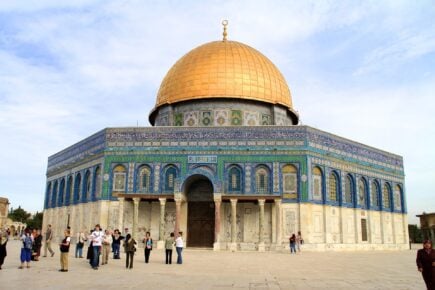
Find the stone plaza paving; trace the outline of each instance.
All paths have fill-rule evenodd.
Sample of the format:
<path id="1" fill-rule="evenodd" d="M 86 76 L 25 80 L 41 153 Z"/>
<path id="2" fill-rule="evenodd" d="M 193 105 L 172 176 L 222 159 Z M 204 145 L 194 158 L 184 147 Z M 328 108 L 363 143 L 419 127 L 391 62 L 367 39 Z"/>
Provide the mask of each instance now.
<path id="1" fill-rule="evenodd" d="M 348 252 L 303 252 L 297 255 L 291 255 L 287 252 L 214 252 L 210 250 L 186 249 L 183 256 L 184 264 L 180 265 L 175 264 L 169 265 L 164 264 L 164 251 L 154 249 L 151 254 L 149 264 L 144 263 L 143 249 L 139 249 L 135 256 L 134 269 L 125 269 L 125 254 L 118 260 L 110 259 L 108 265 L 100 266 L 99 270 L 92 270 L 86 260 L 73 258 L 75 245 L 71 247 L 68 273 L 59 272 L 59 252 L 56 247 L 55 257 L 41 258 L 40 262 L 31 262 L 31 269 L 18 269 L 21 241 L 8 241 L 8 254 L 0 274 L 0 289 L 149 289 L 329 289 L 425 289 L 424 283 L 415 265 L 416 249 L 404 251 Z M 176 260 L 175 250 L 172 260 Z"/>

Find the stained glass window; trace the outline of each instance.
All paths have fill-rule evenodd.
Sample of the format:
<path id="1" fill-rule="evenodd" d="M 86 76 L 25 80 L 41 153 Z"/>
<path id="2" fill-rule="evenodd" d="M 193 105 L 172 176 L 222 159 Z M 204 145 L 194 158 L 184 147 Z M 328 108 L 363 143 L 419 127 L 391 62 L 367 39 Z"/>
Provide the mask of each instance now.
<path id="1" fill-rule="evenodd" d="M 329 200 L 332 201 L 337 201 L 338 199 L 338 180 L 337 175 L 333 172 L 331 172 L 329 176 Z"/>

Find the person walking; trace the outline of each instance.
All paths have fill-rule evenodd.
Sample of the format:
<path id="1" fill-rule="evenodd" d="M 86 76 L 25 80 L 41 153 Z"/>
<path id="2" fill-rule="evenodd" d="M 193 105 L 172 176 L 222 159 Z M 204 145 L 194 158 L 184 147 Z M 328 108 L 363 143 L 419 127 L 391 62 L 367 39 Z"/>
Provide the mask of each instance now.
<path id="1" fill-rule="evenodd" d="M 153 245 L 153 241 L 151 237 L 150 236 L 150 232 L 146 232 L 146 235 L 144 239 L 143 238 L 144 247 L 145 263 L 149 263 L 149 259 L 151 251 L 152 251 Z"/>
<path id="2" fill-rule="evenodd" d="M 108 264 L 108 258 L 110 254 L 112 242 L 112 235 L 108 229 L 106 229 L 103 237 L 102 244 L 102 265 Z"/>
<path id="3" fill-rule="evenodd" d="M 126 237 L 124 244 L 124 246 L 126 254 L 126 268 L 132 269 L 133 267 L 134 254 L 136 250 L 136 241 L 132 238 L 130 234 L 127 234 Z"/>
<path id="4" fill-rule="evenodd" d="M 99 257 L 101 249 L 103 239 L 103 235 L 104 235 L 100 228 L 100 224 L 96 224 L 95 228 L 90 237 L 91 237 L 92 241 L 92 245 L 93 251 L 92 250 L 93 256 L 92 263 L 92 267 L 94 270 L 98 270 L 99 264 Z"/>
<path id="5" fill-rule="evenodd" d="M 65 230 L 64 233 L 64 240 L 63 238 L 62 243 L 59 244 L 60 248 L 60 261 L 61 269 L 58 271 L 63 272 L 68 272 L 68 259 L 70 244 L 71 239 L 69 230 Z"/>
<path id="6" fill-rule="evenodd" d="M 175 241 L 177 254 L 177 264 L 182 264 L 182 251 L 184 246 L 184 242 L 182 238 L 182 232 L 180 231 Z"/>
<path id="7" fill-rule="evenodd" d="M 85 241 L 87 241 L 87 239 L 85 235 L 83 230 L 80 230 L 77 234 L 76 241 L 75 254 L 75 258 L 83 258 L 83 250 Z"/>
<path id="8" fill-rule="evenodd" d="M 289 238 L 290 246 L 290 251 L 291 253 L 295 253 L 296 255 L 295 243 L 296 245 L 296 238 L 295 234 L 291 234 L 293 235 Z"/>
<path id="9" fill-rule="evenodd" d="M 30 268 L 31 255 L 32 255 L 33 240 L 29 229 L 26 229 L 24 233 L 20 238 L 23 243 L 21 250 L 20 258 L 21 262 L 19 269 L 23 269 L 24 267 L 24 263 L 26 263 L 26 268 Z"/>
<path id="10" fill-rule="evenodd" d="M 172 257 L 173 247 L 175 242 L 174 238 L 174 234 L 175 233 L 171 232 L 169 237 L 166 239 L 165 244 L 166 263 L 167 264 L 172 264 Z"/>
<path id="11" fill-rule="evenodd" d="M 53 236 L 53 232 L 50 224 L 49 224 L 45 233 L 45 239 L 44 256 L 42 257 L 47 257 L 47 250 L 50 252 L 51 256 L 52 258 L 55 254 L 51 247 L 51 243 Z"/>
<path id="12" fill-rule="evenodd" d="M 423 243 L 423 248 L 418 250 L 417 253 L 416 263 L 418 268 L 418 271 L 421 272 L 425 283 L 428 290 L 435 290 L 435 251 L 432 247 L 432 242 L 429 240 L 425 240 Z"/>
<path id="13" fill-rule="evenodd" d="M 113 256 L 113 259 L 120 259 L 120 250 L 121 242 L 124 238 L 120 233 L 118 229 L 115 229 L 113 234 L 112 237 Z"/>
<path id="14" fill-rule="evenodd" d="M 8 240 L 8 235 L 6 231 L 0 231 L 0 270 L 2 270 L 2 266 L 4 262 L 6 255 L 7 257 L 7 252 L 6 247 Z"/>

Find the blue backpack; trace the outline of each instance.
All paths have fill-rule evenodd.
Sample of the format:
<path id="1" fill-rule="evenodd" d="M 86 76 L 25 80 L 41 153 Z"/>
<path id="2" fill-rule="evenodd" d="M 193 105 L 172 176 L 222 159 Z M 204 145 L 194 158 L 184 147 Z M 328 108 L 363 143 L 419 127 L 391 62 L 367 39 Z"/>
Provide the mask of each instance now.
<path id="1" fill-rule="evenodd" d="M 26 236 L 23 243 L 24 243 L 24 248 L 28 249 L 32 249 L 32 244 L 33 244 L 32 240 L 30 236 Z"/>

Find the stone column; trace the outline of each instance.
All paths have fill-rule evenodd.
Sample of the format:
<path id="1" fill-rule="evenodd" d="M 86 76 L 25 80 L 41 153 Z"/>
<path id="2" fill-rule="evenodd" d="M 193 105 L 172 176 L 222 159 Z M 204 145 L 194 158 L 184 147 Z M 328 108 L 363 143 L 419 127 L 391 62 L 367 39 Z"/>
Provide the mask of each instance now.
<path id="1" fill-rule="evenodd" d="M 396 213 L 392 212 L 391 215 L 392 232 L 392 240 L 393 244 L 396 244 L 396 228 L 395 219 Z"/>
<path id="2" fill-rule="evenodd" d="M 381 243 L 384 244 L 386 243 L 385 234 L 384 236 L 384 232 L 385 224 L 384 226 L 385 220 L 384 212 L 381 208 L 380 213 L 380 224 L 381 222 L 380 229 L 381 239 Z"/>
<path id="3" fill-rule="evenodd" d="M 180 231 L 180 223 L 181 207 L 182 199 L 180 198 L 175 198 L 176 213 L 175 226 L 174 231 L 174 235 L 177 236 L 179 231 Z"/>
<path id="4" fill-rule="evenodd" d="M 239 201 L 235 198 L 231 198 L 233 199 L 230 199 L 231 205 L 231 241 L 230 250 L 232 251 L 236 251 L 237 249 L 237 216 L 236 218 L 237 210 L 237 201 Z"/>
<path id="5" fill-rule="evenodd" d="M 220 250 L 220 238 L 221 222 L 220 218 L 221 212 L 221 195 L 219 194 L 215 194 L 214 198 L 215 208 L 215 233 L 213 248 L 216 251 Z"/>
<path id="6" fill-rule="evenodd" d="M 265 251 L 264 236 L 264 211 L 265 199 L 260 199 L 258 200 L 259 208 L 259 242 L 258 249 L 260 252 L 264 252 Z"/>
<path id="7" fill-rule="evenodd" d="M 276 223 L 276 244 L 278 249 L 281 245 L 282 241 L 282 224 L 281 226 L 282 220 L 282 212 L 281 208 L 282 200 L 280 199 L 275 199 Z"/>
<path id="8" fill-rule="evenodd" d="M 118 215 L 118 228 L 121 233 L 123 233 L 124 232 L 123 223 L 124 208 L 124 204 L 125 198 L 121 197 L 118 197 L 119 204 Z"/>
<path id="9" fill-rule="evenodd" d="M 85 204 L 81 203 L 79 205 L 78 203 L 79 215 L 79 220 L 78 218 L 79 223 L 78 224 L 78 228 L 74 230 L 77 232 L 79 230 L 84 228 L 84 205 Z M 94 226 L 93 224 L 92 226 Z M 56 219 L 57 221 L 57 218 Z"/>
<path id="10" fill-rule="evenodd" d="M 164 248 L 165 234 L 165 212 L 166 198 L 159 198 L 160 206 L 160 214 L 159 233 L 159 240 L 157 243 L 157 249 L 162 249 Z"/>
<path id="11" fill-rule="evenodd" d="M 134 207 L 133 218 L 133 223 L 132 236 L 137 242 L 138 240 L 138 222 L 139 210 L 139 206 L 140 198 L 133 198 Z"/>

